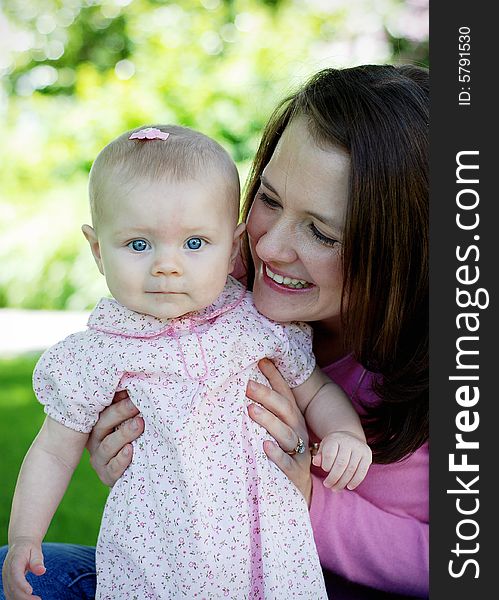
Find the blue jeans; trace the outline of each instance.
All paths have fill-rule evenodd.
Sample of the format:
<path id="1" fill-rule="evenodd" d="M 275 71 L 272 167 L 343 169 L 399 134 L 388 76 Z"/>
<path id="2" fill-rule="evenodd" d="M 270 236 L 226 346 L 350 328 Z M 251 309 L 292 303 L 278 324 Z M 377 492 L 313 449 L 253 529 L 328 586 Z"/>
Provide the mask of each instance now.
<path id="1" fill-rule="evenodd" d="M 47 572 L 42 576 L 38 577 L 28 572 L 27 578 L 33 587 L 33 593 L 40 596 L 44 600 L 93 600 L 95 596 L 96 584 L 95 559 L 95 548 L 87 546 L 51 543 L 46 543 L 42 545 Z M 406 597 L 375 590 L 351 583 L 334 574 L 324 572 L 328 596 L 337 600 L 415 600 Z M 2 566 L 7 552 L 7 547 L 1 547 L 0 552 L 0 563 Z M 0 586 L 0 600 L 5 600 L 2 584 Z"/>
<path id="2" fill-rule="evenodd" d="M 34 594 L 39 596 L 44 600 L 93 600 L 95 596 L 96 582 L 95 557 L 95 547 L 66 544 L 45 543 L 42 545 L 46 570 L 45 575 L 39 576 L 28 573 L 26 577 L 32 586 Z M 8 549 L 3 546 L 0 550 L 0 563 L 2 566 Z M 5 600 L 3 585 L 0 585 L 0 600 Z"/>

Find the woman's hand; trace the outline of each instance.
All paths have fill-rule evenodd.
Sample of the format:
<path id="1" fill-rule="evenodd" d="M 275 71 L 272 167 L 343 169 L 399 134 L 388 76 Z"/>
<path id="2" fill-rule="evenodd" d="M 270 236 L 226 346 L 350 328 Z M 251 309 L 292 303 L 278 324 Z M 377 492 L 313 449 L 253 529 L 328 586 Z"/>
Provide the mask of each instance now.
<path id="1" fill-rule="evenodd" d="M 90 434 L 87 444 L 87 448 L 90 454 L 90 462 L 102 482 L 106 485 L 112 487 L 131 463 L 133 450 L 131 442 L 139 437 L 144 432 L 144 422 L 142 418 L 137 416 L 139 411 L 130 400 L 126 391 L 122 391 L 117 393 L 113 399 L 113 403 L 101 412 L 98 420 Z"/>
<path id="2" fill-rule="evenodd" d="M 304 418 L 296 403 L 293 393 L 273 363 L 268 359 L 262 359 L 259 363 L 259 368 L 270 384 L 271 388 L 253 381 L 248 382 L 247 397 L 263 406 L 251 403 L 248 407 L 248 413 L 254 421 L 264 427 L 277 443 L 269 441 L 264 441 L 264 451 L 268 458 L 278 466 L 296 486 L 310 506 L 312 490 L 312 482 L 310 470 L 311 456 L 308 447 L 308 433 Z M 305 452 L 289 455 L 298 446 L 299 438 L 305 443 Z"/>

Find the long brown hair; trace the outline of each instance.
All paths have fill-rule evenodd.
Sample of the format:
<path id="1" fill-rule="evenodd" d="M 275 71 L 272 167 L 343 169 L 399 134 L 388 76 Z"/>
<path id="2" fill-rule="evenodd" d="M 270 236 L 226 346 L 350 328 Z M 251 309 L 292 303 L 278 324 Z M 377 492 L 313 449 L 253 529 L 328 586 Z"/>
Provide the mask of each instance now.
<path id="1" fill-rule="evenodd" d="M 247 182 L 243 215 L 246 220 L 260 182 L 261 173 L 269 161 L 285 127 L 297 115 L 306 115 L 311 134 L 320 146 L 340 145 L 349 152 L 351 160 L 350 185 L 343 248 L 343 281 L 342 320 L 345 346 L 366 369 L 376 374 L 374 389 L 382 401 L 376 406 L 366 406 L 364 423 L 376 463 L 388 463 L 400 460 L 421 446 L 428 438 L 428 165 L 429 75 L 426 69 L 413 66 L 367 65 L 346 69 L 325 69 L 317 73 L 297 92 L 281 103 L 271 117 L 265 130 Z M 246 239 L 245 256 L 250 287 L 254 274 Z"/>

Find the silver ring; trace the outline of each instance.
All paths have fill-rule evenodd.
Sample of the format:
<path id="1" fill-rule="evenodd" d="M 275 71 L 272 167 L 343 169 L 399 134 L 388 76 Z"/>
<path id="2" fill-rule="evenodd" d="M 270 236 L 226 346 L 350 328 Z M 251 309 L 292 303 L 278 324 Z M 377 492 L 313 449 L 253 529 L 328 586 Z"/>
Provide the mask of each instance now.
<path id="1" fill-rule="evenodd" d="M 305 452 L 306 448 L 304 441 L 298 436 L 298 441 L 296 447 L 292 450 L 288 452 L 286 452 L 288 455 L 293 456 L 296 454 L 302 454 Z"/>

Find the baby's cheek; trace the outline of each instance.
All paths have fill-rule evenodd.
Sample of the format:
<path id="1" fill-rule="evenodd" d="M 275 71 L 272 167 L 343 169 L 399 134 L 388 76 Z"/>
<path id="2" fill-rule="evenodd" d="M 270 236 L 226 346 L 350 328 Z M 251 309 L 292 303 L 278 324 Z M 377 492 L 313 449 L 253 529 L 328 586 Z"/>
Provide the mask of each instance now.
<path id="1" fill-rule="evenodd" d="M 203 276 L 199 278 L 196 285 L 198 302 L 201 304 L 200 308 L 203 308 L 212 304 L 222 292 L 225 286 L 227 279 L 227 275 L 225 272 L 218 270 L 216 272 L 212 266 L 211 271 L 207 271 Z"/>

